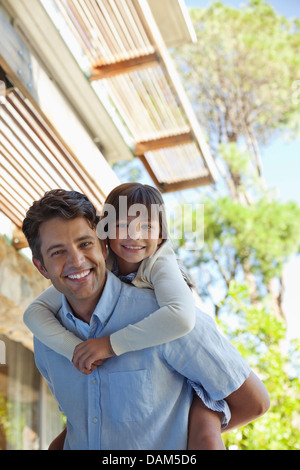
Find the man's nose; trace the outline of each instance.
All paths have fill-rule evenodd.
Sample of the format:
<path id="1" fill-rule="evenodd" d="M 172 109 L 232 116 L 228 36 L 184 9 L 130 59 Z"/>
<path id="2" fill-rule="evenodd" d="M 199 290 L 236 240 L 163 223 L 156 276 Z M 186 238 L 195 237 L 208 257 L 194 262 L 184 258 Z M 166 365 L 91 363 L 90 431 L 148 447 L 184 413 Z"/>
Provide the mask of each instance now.
<path id="1" fill-rule="evenodd" d="M 77 268 L 78 267 L 79 267 L 84 263 L 85 259 L 84 255 L 81 250 L 80 250 L 75 247 L 74 248 L 70 248 L 70 249 L 68 252 L 68 259 L 67 257 L 68 264 L 73 266 Z"/>

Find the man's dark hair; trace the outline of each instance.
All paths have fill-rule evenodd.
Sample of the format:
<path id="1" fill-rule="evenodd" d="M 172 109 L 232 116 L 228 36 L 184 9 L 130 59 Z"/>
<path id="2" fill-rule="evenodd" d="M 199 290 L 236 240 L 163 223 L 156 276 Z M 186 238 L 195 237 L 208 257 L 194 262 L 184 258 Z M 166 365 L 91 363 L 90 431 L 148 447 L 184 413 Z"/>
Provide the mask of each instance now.
<path id="1" fill-rule="evenodd" d="M 32 251 L 32 256 L 43 263 L 41 251 L 41 241 L 39 235 L 39 231 L 41 224 L 54 218 L 59 217 L 66 220 L 70 220 L 79 217 L 84 217 L 87 221 L 92 229 L 96 229 L 99 218 L 95 208 L 86 196 L 76 191 L 69 191 L 61 189 L 57 189 L 46 192 L 40 200 L 34 202 L 27 212 L 23 224 L 22 229 L 25 236 Z"/>

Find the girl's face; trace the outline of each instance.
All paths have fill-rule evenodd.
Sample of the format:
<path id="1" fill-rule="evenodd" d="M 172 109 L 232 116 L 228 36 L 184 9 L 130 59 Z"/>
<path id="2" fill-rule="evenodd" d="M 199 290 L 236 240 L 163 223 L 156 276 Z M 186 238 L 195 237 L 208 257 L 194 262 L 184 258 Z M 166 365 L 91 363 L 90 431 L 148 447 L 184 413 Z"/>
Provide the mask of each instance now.
<path id="1" fill-rule="evenodd" d="M 128 216 L 126 220 L 117 220 L 115 237 L 109 237 L 110 245 L 111 250 L 116 254 L 118 262 L 119 268 L 122 274 L 128 274 L 137 270 L 142 260 L 153 254 L 162 241 L 160 237 L 160 228 L 158 219 L 150 220 L 133 217 Z"/>

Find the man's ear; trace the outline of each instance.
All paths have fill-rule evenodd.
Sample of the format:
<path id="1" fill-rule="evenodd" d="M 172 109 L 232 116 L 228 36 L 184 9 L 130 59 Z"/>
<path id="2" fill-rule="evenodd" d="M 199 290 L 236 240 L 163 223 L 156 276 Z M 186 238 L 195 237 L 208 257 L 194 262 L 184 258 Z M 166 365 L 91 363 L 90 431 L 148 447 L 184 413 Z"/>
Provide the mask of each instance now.
<path id="1" fill-rule="evenodd" d="M 44 277 L 47 279 L 51 279 L 50 278 L 46 269 L 41 262 L 37 259 L 33 257 L 32 260 L 34 265 L 43 276 Z"/>

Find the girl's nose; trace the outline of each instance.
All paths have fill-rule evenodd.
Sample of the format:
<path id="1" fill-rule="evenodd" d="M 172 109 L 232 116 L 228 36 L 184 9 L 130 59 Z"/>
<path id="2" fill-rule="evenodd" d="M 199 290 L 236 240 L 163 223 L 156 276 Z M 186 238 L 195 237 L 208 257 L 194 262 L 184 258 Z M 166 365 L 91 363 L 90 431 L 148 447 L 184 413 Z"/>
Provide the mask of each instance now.
<path id="1" fill-rule="evenodd" d="M 141 224 L 139 223 L 137 224 L 130 224 L 128 228 L 128 234 L 129 238 L 134 240 L 141 239 Z"/>

